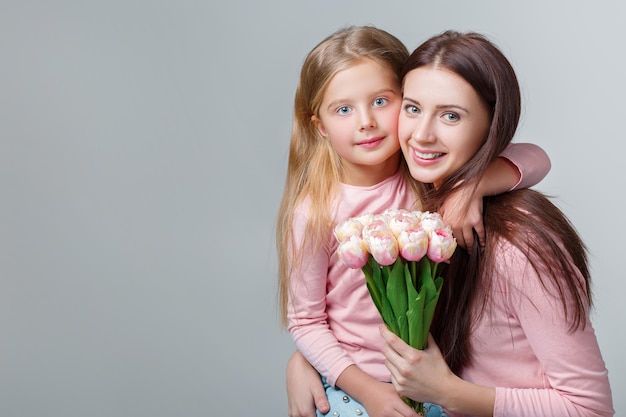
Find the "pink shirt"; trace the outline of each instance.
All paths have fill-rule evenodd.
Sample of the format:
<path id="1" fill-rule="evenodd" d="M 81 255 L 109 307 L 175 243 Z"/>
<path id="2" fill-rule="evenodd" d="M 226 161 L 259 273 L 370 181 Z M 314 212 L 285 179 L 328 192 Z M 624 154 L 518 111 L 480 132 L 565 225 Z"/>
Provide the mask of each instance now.
<path id="1" fill-rule="evenodd" d="M 291 277 L 290 299 L 288 305 L 288 328 L 298 348 L 311 364 L 334 386 L 339 375 L 349 366 L 354 364 L 377 380 L 390 382 L 390 374 L 384 363 L 384 358 L 380 351 L 384 343 L 378 329 L 383 322 L 370 297 L 362 271 L 350 269 L 339 260 L 335 252 L 338 245 L 333 236 L 329 236 L 327 242 L 316 253 L 307 253 L 297 274 Z M 380 213 L 386 209 L 414 207 L 416 198 L 399 171 L 393 176 L 374 186 L 361 187 L 342 184 L 339 195 L 335 201 L 336 207 L 334 219 L 336 224 L 352 217 L 368 213 Z M 550 168 L 549 160 L 543 151 L 534 144 L 517 144 L 510 147 L 502 154 L 517 166 L 521 174 L 521 180 L 516 188 L 534 185 L 546 175 Z M 308 216 L 308 206 L 306 202 L 295 211 L 294 232 L 296 241 L 301 241 Z"/>
<path id="2" fill-rule="evenodd" d="M 503 242 L 499 251 L 501 259 L 493 287 L 491 310 L 486 313 L 472 331 L 473 362 L 461 375 L 462 379 L 484 386 L 497 387 L 494 411 L 494 417 L 514 416 L 518 417 L 557 416 L 612 416 L 614 413 L 608 375 L 591 322 L 587 319 L 586 328 L 568 332 L 569 326 L 564 317 L 562 305 L 554 287 L 549 287 L 550 293 L 544 289 L 537 274 L 521 251 L 507 242 Z M 460 416 L 451 412 L 449 416 Z"/>
<path id="3" fill-rule="evenodd" d="M 291 276 L 291 290 L 293 297 L 289 300 L 288 327 L 298 348 L 311 364 L 333 385 L 343 370 L 350 365 L 356 364 L 364 371 L 380 381 L 390 381 L 390 374 L 384 363 L 384 358 L 380 352 L 383 344 L 378 328 L 382 321 L 366 287 L 364 275 L 360 269 L 350 269 L 341 262 L 335 253 L 338 245 L 334 237 L 330 236 L 323 248 L 315 253 L 308 254 L 301 269 L 301 277 Z M 336 224 L 355 216 L 367 213 L 379 213 L 389 208 L 410 208 L 416 200 L 402 173 L 397 173 L 379 184 L 369 187 L 360 187 L 341 184 L 341 194 L 337 200 Z M 308 213 L 307 207 L 303 205 L 297 211 L 294 224 L 296 241 L 301 240 Z"/>

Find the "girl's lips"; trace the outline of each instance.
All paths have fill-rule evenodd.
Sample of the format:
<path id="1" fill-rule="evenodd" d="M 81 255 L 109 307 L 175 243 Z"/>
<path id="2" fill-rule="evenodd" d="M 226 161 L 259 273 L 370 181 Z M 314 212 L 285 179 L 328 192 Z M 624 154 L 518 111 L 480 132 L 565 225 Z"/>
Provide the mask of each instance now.
<path id="1" fill-rule="evenodd" d="M 358 142 L 357 145 L 366 148 L 373 148 L 379 145 L 384 139 L 384 137 L 374 137 L 376 138 L 371 138 Z"/>

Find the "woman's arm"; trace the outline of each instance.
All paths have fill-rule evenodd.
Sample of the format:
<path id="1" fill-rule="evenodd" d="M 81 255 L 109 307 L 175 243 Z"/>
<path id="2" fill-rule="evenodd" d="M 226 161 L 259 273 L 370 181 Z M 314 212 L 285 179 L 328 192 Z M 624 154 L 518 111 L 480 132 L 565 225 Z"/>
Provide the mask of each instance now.
<path id="1" fill-rule="evenodd" d="M 565 415 L 569 416 L 606 417 L 614 415 L 611 390 L 607 371 L 592 324 L 588 316 L 584 326 L 571 330 L 571 316 L 564 314 L 562 300 L 565 296 L 569 315 L 575 309 L 574 301 L 567 295 L 560 295 L 555 283 L 561 279 L 541 269 L 537 271 L 529 265 L 525 253 L 509 245 L 498 252 L 501 257 L 498 263 L 498 277 L 507 287 L 505 292 L 500 294 L 509 313 L 518 322 L 510 337 L 518 341 L 514 348 L 519 349 L 521 332 L 535 360 L 542 372 L 545 386 L 540 389 L 515 386 L 521 372 L 515 371 L 518 366 L 520 371 L 528 368 L 529 359 L 511 358 L 503 366 L 519 376 L 496 387 L 495 416 Z M 491 361 L 489 357 L 484 357 L 483 362 Z"/>
<path id="2" fill-rule="evenodd" d="M 455 237 L 459 245 L 468 249 L 472 248 L 475 230 L 480 245 L 484 247 L 485 235 L 482 217 L 483 213 L 482 198 L 486 196 L 500 194 L 514 189 L 527 188 L 535 185 L 545 177 L 551 168 L 550 159 L 543 149 L 536 145 L 528 143 L 510 144 L 500 156 L 490 163 L 476 188 L 469 184 L 452 193 L 446 200 L 440 210 L 445 222 L 451 226 Z M 466 211 L 467 202 L 471 203 Z"/>

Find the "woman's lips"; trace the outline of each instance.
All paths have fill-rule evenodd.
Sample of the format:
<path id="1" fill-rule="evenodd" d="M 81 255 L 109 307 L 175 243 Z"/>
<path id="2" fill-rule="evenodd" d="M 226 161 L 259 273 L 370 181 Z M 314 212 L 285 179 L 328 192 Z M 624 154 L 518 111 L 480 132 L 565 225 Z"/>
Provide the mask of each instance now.
<path id="1" fill-rule="evenodd" d="M 437 163 L 440 158 L 446 155 L 445 153 L 429 151 L 422 150 L 418 150 L 412 147 L 412 155 L 413 159 L 417 164 L 424 165 L 429 165 Z"/>

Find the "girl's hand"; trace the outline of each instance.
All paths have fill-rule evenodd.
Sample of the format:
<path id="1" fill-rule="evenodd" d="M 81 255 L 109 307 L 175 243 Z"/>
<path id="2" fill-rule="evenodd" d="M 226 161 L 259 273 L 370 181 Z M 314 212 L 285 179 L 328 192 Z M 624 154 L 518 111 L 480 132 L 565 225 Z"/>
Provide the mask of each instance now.
<path id="1" fill-rule="evenodd" d="M 459 246 L 466 248 L 469 252 L 474 242 L 474 231 L 476 231 L 480 245 L 485 246 L 485 232 L 483 222 L 483 199 L 481 194 L 470 185 L 467 185 L 460 188 L 448 196 L 440 209 L 440 213 L 445 223 L 450 225 Z"/>
<path id="2" fill-rule="evenodd" d="M 367 412 L 370 417 L 418 417 L 418 414 L 402 400 L 398 392 L 394 387 L 394 385 L 384 382 L 377 381 L 378 387 L 376 390 L 374 395 L 369 396 L 367 400 L 362 402 Z"/>
<path id="3" fill-rule="evenodd" d="M 318 373 L 302 355 L 299 351 L 296 351 L 288 361 L 286 373 L 288 405 L 288 413 L 289 417 L 316 417 L 316 408 L 323 414 L 328 412 L 330 408 L 321 379 Z"/>
<path id="4" fill-rule="evenodd" d="M 342 372 L 337 380 L 337 385 L 347 393 L 362 404 L 370 417 L 418 417 L 417 413 L 403 401 L 393 385 L 389 383 L 379 381 L 361 370 L 358 366 L 353 364 L 349 366 Z"/>

